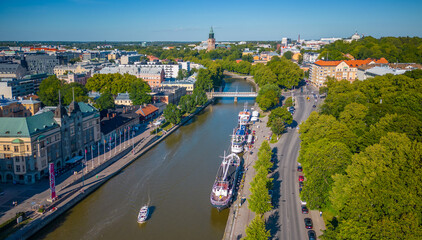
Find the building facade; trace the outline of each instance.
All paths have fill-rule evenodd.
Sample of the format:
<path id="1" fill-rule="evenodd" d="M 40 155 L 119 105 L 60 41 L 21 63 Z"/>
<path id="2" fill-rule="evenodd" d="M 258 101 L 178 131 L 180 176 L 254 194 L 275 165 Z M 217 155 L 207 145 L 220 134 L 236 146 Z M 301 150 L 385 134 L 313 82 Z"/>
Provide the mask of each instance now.
<path id="1" fill-rule="evenodd" d="M 0 78 L 11 78 L 20 79 L 27 75 L 28 73 L 25 67 L 24 68 L 21 64 L 13 63 L 0 63 Z"/>
<path id="2" fill-rule="evenodd" d="M 314 62 L 311 66 L 309 74 L 309 81 L 314 85 L 318 87 L 324 86 L 328 76 L 339 80 L 347 80 L 351 82 L 355 81 L 357 78 L 357 70 L 359 66 L 365 65 L 369 65 L 378 63 L 381 64 L 388 64 L 388 61 L 384 58 L 377 60 L 373 59 L 359 60 L 325 61 L 321 60 Z"/>
<path id="3" fill-rule="evenodd" d="M 54 111 L 46 110 L 30 117 L 6 117 L 0 118 L 0 181 L 2 182 L 27 184 L 35 182 L 43 176 L 48 175 L 48 167 L 49 163 L 54 163 L 57 170 L 61 168 L 68 162 L 76 157 L 82 158 L 85 148 L 89 151 L 101 137 L 99 117 L 98 111 L 88 104 L 72 102 L 67 108 L 60 105 Z"/>
<path id="4" fill-rule="evenodd" d="M 54 67 L 58 65 L 59 65 L 59 60 L 56 55 L 52 55 L 52 56 L 44 54 L 40 55 L 36 54 L 38 55 L 28 55 L 25 57 L 28 67 L 29 72 L 32 74 L 37 74 L 44 73 L 53 74 L 54 72 Z"/>

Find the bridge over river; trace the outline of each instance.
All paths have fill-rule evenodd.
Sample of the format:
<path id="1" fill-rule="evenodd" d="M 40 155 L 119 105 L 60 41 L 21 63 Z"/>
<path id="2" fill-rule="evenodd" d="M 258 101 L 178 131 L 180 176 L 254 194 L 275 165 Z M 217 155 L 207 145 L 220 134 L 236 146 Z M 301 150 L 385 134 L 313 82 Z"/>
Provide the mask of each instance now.
<path id="1" fill-rule="evenodd" d="M 216 92 L 212 91 L 207 93 L 208 98 L 211 99 L 217 97 L 233 97 L 235 102 L 237 102 L 237 99 L 240 98 L 256 98 L 258 94 L 256 94 L 258 93 L 253 91 L 249 92 L 237 92 L 239 91 L 231 92 Z"/>

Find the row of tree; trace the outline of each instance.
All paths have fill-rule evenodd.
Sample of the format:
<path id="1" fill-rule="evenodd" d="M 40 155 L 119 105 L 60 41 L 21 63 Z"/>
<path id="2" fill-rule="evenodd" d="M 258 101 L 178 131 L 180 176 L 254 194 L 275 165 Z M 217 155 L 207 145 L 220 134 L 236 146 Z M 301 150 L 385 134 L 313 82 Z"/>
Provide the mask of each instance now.
<path id="1" fill-rule="evenodd" d="M 362 239 L 422 239 L 422 190 L 419 186 L 422 178 L 422 78 L 412 78 L 420 75 L 416 72 L 398 76 L 388 75 L 351 83 L 347 81 L 329 81 L 326 88 L 327 96 L 320 113 L 313 112 L 305 123 L 301 124 L 300 131 L 302 140 L 299 160 L 302 164 L 306 178 L 301 196 L 311 208 L 332 212 L 335 217 L 330 219 L 322 238 L 327 239 L 357 238 Z"/>
<path id="2" fill-rule="evenodd" d="M 205 104 L 208 100 L 208 99 L 204 90 L 201 90 L 196 88 L 193 93 L 192 95 L 188 95 L 182 96 L 179 102 L 179 105 L 177 106 L 171 103 L 169 103 L 163 113 L 164 116 L 166 120 L 167 121 L 173 124 L 179 124 L 181 121 L 183 114 L 189 114 L 194 112 L 197 108 L 197 106 L 201 106 Z"/>
<path id="3" fill-rule="evenodd" d="M 347 60 L 345 54 L 349 53 L 357 59 L 362 59 L 373 58 L 378 59 L 382 57 L 386 58 L 390 62 L 422 63 L 422 38 L 416 37 L 411 38 L 409 37 L 384 37 L 377 39 L 369 36 L 362 39 L 348 43 L 340 40 L 328 45 L 321 49 L 320 53 L 320 57 L 328 58 L 328 60 Z"/>
<path id="4" fill-rule="evenodd" d="M 256 215 L 252 222 L 249 224 L 246 230 L 246 239 L 267 239 L 271 236 L 269 232 L 265 227 L 265 223 L 262 215 L 272 209 L 271 196 L 269 195 L 269 191 L 272 187 L 272 178 L 268 178 L 268 173 L 273 165 L 271 160 L 272 156 L 272 151 L 270 146 L 267 141 L 263 141 L 263 142 L 258 152 L 258 158 L 255 162 L 254 167 L 256 173 L 251 184 L 251 189 L 250 187 L 251 194 L 248 200 L 248 206 L 251 211 L 255 212 Z"/>
<path id="5" fill-rule="evenodd" d="M 60 91 L 62 104 L 67 105 L 74 99 L 78 102 L 87 102 L 89 98 L 88 95 L 88 91 L 97 91 L 103 94 L 95 101 L 95 106 L 100 110 L 114 108 L 114 96 L 118 93 L 128 92 L 131 99 L 134 105 L 139 105 L 151 102 L 151 96 L 148 94 L 151 90 L 148 84 L 143 80 L 128 74 L 122 75 L 117 73 L 115 74 L 95 74 L 93 77 L 89 78 L 85 86 L 78 83 L 71 83 L 69 84 L 64 81 L 59 79 L 54 75 L 50 76 L 42 81 L 38 95 L 43 104 L 49 106 L 56 106 L 59 102 L 59 89 Z"/>
<path id="6" fill-rule="evenodd" d="M 73 100 L 73 96 L 76 102 L 86 102 L 88 99 L 88 90 L 82 84 L 76 83 L 71 83 L 69 84 L 62 80 L 58 79 L 56 75 L 51 75 L 42 81 L 39 88 L 39 92 L 37 94 L 44 105 L 51 106 L 57 106 L 59 103 L 59 90 L 60 92 L 60 100 L 63 105 L 69 105 Z"/>
<path id="7" fill-rule="evenodd" d="M 271 130 L 274 134 L 279 135 L 283 133 L 288 125 L 292 124 L 293 120 L 293 117 L 291 113 L 287 110 L 286 106 L 282 107 L 279 107 L 272 110 L 269 116 L 268 122 L 267 123 L 267 127 L 270 127 Z"/>

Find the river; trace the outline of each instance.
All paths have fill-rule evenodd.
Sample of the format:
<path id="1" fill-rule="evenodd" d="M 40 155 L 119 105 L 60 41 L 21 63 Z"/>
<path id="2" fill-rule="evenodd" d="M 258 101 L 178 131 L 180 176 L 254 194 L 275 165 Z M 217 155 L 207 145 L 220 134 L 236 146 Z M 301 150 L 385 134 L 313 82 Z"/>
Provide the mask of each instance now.
<path id="1" fill-rule="evenodd" d="M 230 143 L 230 135 L 236 124 L 238 112 L 242 110 L 245 101 L 249 101 L 249 106 L 254 103 L 254 99 L 239 99 L 239 103 L 233 103 L 233 99 L 217 99 L 215 104 L 208 106 L 205 110 L 145 154 L 93 193 L 36 235 L 33 239 L 70 239 L 175 239 L 222 239 L 229 212 L 227 209 L 220 212 L 211 207 L 209 199 L 211 188 L 224 151 L 229 151 Z M 237 79 L 226 79 L 224 91 L 250 91 L 253 86 L 248 81 Z M 139 207 L 150 202 L 150 219 L 140 226 L 136 221 Z"/>

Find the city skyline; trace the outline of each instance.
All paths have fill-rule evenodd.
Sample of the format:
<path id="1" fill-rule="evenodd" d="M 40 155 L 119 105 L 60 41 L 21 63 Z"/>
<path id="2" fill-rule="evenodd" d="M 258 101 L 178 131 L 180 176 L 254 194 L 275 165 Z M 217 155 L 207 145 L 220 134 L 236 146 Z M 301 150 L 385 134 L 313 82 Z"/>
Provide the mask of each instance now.
<path id="1" fill-rule="evenodd" d="M 267 1 L 258 5 L 251 1 L 233 2 L 216 1 L 208 3 L 181 0 L 176 2 L 164 0 L 158 3 L 152 2 L 127 1 L 95 0 L 34 1 L 20 0 L 0 3 L 0 17 L 1 41 L 191 41 L 206 41 L 210 26 L 214 27 L 216 41 L 252 41 L 279 40 L 283 37 L 296 39 L 300 33 L 301 39 L 317 39 L 323 37 L 349 37 L 356 31 L 361 34 L 377 37 L 390 36 L 422 36 L 420 25 L 422 17 L 417 11 L 422 8 L 422 3 L 414 0 L 398 1 L 358 1 L 342 3 L 334 1 L 326 1 L 316 4 L 311 1 L 305 0 L 299 5 L 289 2 Z"/>

